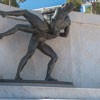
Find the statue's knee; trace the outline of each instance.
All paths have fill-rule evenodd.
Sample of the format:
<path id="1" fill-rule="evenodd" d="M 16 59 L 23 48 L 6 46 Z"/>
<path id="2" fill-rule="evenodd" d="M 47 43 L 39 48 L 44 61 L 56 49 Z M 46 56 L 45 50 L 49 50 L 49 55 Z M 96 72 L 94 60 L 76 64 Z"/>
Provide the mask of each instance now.
<path id="1" fill-rule="evenodd" d="M 52 60 L 56 62 L 58 60 L 58 56 L 57 55 L 53 55 L 52 59 L 54 59 Z"/>
<path id="2" fill-rule="evenodd" d="M 18 25 L 15 25 L 15 29 L 16 27 L 19 28 L 20 27 L 19 23 Z"/>
<path id="3" fill-rule="evenodd" d="M 19 29 L 23 26 L 21 24 L 17 24 L 15 27 L 15 28 Z"/>
<path id="4" fill-rule="evenodd" d="M 30 53 L 27 54 L 27 58 L 29 58 L 34 54 L 30 52 Z"/>
<path id="5" fill-rule="evenodd" d="M 24 11 L 23 9 L 23 13 L 26 14 L 29 12 L 29 11 L 25 9 Z"/>
<path id="6" fill-rule="evenodd" d="M 28 58 L 30 58 L 33 54 L 35 51 L 36 50 L 28 50 L 27 55 Z"/>
<path id="7" fill-rule="evenodd" d="M 23 12 L 26 12 L 28 10 L 24 9 Z"/>

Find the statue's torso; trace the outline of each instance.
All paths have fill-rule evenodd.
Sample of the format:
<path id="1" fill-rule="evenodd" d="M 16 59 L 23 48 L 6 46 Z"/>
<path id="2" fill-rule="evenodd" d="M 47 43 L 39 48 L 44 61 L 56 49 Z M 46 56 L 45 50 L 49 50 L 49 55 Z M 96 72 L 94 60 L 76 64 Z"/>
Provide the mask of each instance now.
<path id="1" fill-rule="evenodd" d="M 37 31 L 32 34 L 36 33 L 35 36 L 36 36 L 38 40 L 43 41 L 50 39 L 56 38 L 60 33 L 60 30 L 64 29 L 71 24 L 71 21 L 68 15 L 67 11 L 63 10 L 62 8 L 58 8 L 58 10 L 57 8 L 54 14 L 51 15 L 53 16 L 48 15 L 50 16 L 46 15 L 51 18 L 48 20 L 50 21 L 45 20 L 47 19 L 43 20 L 45 24 L 44 25 L 44 26 L 39 23 L 36 24 L 40 24 L 36 26 L 42 27 L 40 28 L 43 30 L 38 30 L 38 29 L 37 27 L 38 33 Z"/>

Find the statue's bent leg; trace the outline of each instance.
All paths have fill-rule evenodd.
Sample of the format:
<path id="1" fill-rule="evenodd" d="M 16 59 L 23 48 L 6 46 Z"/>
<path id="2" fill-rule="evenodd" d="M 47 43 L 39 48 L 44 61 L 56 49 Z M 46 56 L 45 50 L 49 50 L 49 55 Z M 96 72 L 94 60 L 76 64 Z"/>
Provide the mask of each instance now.
<path id="1" fill-rule="evenodd" d="M 0 15 L 3 17 L 10 16 L 17 16 L 15 17 L 19 16 L 23 16 L 26 10 L 19 10 L 15 11 L 0 11 Z"/>
<path id="2" fill-rule="evenodd" d="M 41 43 L 40 45 L 39 43 L 38 49 L 43 52 L 43 53 L 51 58 L 50 62 L 48 63 L 48 67 L 46 76 L 45 80 L 52 81 L 58 81 L 54 79 L 51 77 L 51 75 L 52 71 L 56 62 L 58 58 L 58 57 L 54 51 L 53 51 L 51 47 L 50 47 L 46 44 L 45 43 Z"/>
<path id="3" fill-rule="evenodd" d="M 38 28 L 38 29 L 43 31 L 48 30 L 48 26 L 47 23 L 38 16 L 36 14 L 32 13 L 27 10 L 19 10 L 15 11 L 10 11 L 8 12 L 0 11 L 0 15 L 4 17 L 5 15 L 5 17 L 8 16 L 17 16 L 15 17 L 20 16 L 24 16 L 33 27 Z"/>
<path id="4" fill-rule="evenodd" d="M 33 33 L 34 29 L 29 25 L 25 25 L 19 24 L 9 30 L 3 33 L 0 33 L 0 38 L 3 38 L 5 36 L 11 35 L 15 33 L 15 32 L 19 30 L 20 31 L 26 32 Z"/>
<path id="5" fill-rule="evenodd" d="M 21 79 L 20 74 L 22 70 L 26 64 L 28 60 L 28 58 L 29 60 L 34 53 L 36 48 L 37 48 L 38 42 L 35 38 L 35 37 L 32 36 L 32 37 L 29 44 L 28 51 L 26 54 L 21 60 L 18 67 L 17 73 L 15 78 L 16 80 L 20 80 Z"/>

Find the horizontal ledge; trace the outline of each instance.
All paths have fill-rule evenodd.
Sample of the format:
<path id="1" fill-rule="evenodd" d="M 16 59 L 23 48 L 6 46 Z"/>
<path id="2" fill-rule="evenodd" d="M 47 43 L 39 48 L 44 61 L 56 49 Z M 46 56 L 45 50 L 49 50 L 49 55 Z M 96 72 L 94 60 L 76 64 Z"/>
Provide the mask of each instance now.
<path id="1" fill-rule="evenodd" d="M 22 98 L 20 99 L 34 99 L 32 98 L 37 99 L 75 99 L 73 100 L 77 99 L 75 100 L 79 99 L 96 100 L 94 99 L 99 100 L 100 100 L 100 89 L 92 88 L 93 89 L 87 88 L 70 88 L 64 87 L 66 88 L 62 87 L 64 88 L 60 87 L 47 87 L 41 86 L 39 87 L 35 86 L 37 87 L 33 86 L 12 86 L 14 87 L 10 86 L 0 86 L 0 98 L 5 99 L 5 98 L 14 99 L 14 98 L 18 99 Z"/>

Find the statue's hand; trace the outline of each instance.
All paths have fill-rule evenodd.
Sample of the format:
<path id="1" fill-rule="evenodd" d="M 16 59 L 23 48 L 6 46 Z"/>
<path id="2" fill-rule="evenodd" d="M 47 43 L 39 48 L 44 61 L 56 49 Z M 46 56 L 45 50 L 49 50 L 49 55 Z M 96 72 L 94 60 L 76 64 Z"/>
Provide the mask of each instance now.
<path id="1" fill-rule="evenodd" d="M 0 11 L 0 14 L 2 17 L 6 17 L 6 15 L 4 11 Z"/>

